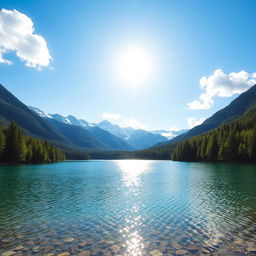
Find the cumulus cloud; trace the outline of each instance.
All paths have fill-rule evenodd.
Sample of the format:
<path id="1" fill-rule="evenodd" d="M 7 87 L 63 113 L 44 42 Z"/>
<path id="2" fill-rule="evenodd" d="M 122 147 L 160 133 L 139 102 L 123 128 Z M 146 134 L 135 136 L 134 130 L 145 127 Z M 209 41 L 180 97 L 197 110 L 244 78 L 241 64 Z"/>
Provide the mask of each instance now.
<path id="1" fill-rule="evenodd" d="M 135 129 L 138 129 L 149 130 L 147 126 L 140 123 L 140 122 L 133 118 L 127 118 L 122 116 L 121 114 L 117 113 L 107 113 L 105 112 L 101 114 L 102 118 L 109 121 L 119 125 L 119 126 L 124 127 L 131 127 Z"/>
<path id="2" fill-rule="evenodd" d="M 120 125 L 123 127 L 131 127 L 135 129 L 138 129 L 149 130 L 147 126 L 143 124 L 140 123 L 140 122 L 133 118 L 123 118 L 123 119 Z"/>
<path id="3" fill-rule="evenodd" d="M 216 69 L 213 74 L 208 77 L 205 76 L 200 79 L 200 88 L 205 91 L 199 96 L 199 100 L 191 101 L 193 102 L 188 103 L 189 108 L 194 110 L 199 109 L 210 109 L 214 103 L 213 99 L 215 96 L 222 97 L 229 97 L 234 95 L 239 94 L 245 91 L 255 84 L 256 84 L 256 73 L 249 73 L 243 70 L 239 72 L 233 72 L 228 74 L 224 73 L 221 69 Z"/>
<path id="4" fill-rule="evenodd" d="M 201 124 L 202 123 L 207 119 L 203 117 L 197 120 L 195 117 L 188 117 L 187 120 L 188 125 L 190 129 Z"/>
<path id="5" fill-rule="evenodd" d="M 117 113 L 107 113 L 105 112 L 101 114 L 102 118 L 109 121 L 117 120 L 121 118 L 121 115 Z"/>
<path id="6" fill-rule="evenodd" d="M 24 61 L 26 66 L 35 68 L 40 69 L 49 65 L 51 58 L 45 39 L 40 35 L 34 33 L 34 26 L 32 21 L 29 17 L 22 13 L 16 10 L 10 10 L 2 9 L 0 12 L 0 63 L 11 64 L 12 62 L 4 58 L 5 54 L 10 51 L 14 52 L 22 61 Z"/>
<path id="7" fill-rule="evenodd" d="M 170 130 L 169 132 L 165 132 L 161 133 L 161 136 L 166 137 L 168 139 L 173 139 L 171 138 L 176 137 L 175 133 L 174 135 Z"/>

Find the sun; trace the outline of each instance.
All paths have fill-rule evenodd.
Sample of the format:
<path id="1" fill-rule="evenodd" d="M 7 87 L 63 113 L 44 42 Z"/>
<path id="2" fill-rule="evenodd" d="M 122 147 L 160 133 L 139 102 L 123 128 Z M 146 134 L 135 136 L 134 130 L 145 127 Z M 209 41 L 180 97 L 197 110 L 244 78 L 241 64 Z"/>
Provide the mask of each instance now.
<path id="1" fill-rule="evenodd" d="M 130 85 L 134 85 L 137 86 L 137 85 L 145 83 L 149 78 L 151 74 L 152 68 L 152 58 L 146 50 L 141 47 L 135 46 L 131 46 L 121 51 L 118 56 L 117 61 L 116 69 L 118 78 L 123 82 Z"/>

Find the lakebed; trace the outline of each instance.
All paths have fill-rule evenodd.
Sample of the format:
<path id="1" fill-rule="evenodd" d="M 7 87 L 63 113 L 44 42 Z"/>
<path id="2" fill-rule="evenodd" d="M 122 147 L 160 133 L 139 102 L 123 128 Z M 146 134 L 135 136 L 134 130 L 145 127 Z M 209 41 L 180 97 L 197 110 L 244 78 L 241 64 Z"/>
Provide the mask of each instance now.
<path id="1" fill-rule="evenodd" d="M 70 161 L 52 164 L 36 165 L 16 165 L 0 166 L 0 255 L 8 256 L 13 255 L 59 255 L 63 256 L 72 255 L 125 255 L 129 256 L 146 255 L 158 256 L 165 255 L 256 255 L 256 165 L 209 163 L 189 163 L 166 161 L 128 160 L 98 161 L 90 160 L 88 161 Z"/>

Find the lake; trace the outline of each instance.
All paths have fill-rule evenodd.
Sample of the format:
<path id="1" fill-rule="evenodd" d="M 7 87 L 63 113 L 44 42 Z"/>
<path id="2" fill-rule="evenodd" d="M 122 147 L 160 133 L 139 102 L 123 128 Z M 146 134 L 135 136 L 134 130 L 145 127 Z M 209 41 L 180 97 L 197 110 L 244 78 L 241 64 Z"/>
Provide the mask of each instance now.
<path id="1" fill-rule="evenodd" d="M 0 166 L 0 255 L 8 256 L 13 255 L 59 255 L 63 256 L 72 255 L 90 256 L 99 255 L 125 255 L 129 256 L 150 255 L 154 256 L 167 255 L 248 255 L 256 255 L 256 165 L 196 163 L 189 163 L 166 161 L 128 160 L 103 161 L 74 161 L 40 165 Z"/>

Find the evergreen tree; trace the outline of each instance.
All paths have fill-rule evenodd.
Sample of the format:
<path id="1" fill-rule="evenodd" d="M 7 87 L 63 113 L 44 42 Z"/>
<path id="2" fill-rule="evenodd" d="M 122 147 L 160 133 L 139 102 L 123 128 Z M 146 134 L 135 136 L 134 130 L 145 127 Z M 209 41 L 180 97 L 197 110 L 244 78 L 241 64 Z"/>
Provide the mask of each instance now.
<path id="1" fill-rule="evenodd" d="M 0 127 L 0 161 L 4 162 L 25 163 L 45 163 L 54 162 L 62 160 L 65 160 L 65 154 L 55 147 L 51 146 L 47 141 L 43 141 L 29 137 L 24 134 L 22 129 L 18 127 L 15 123 L 11 123 L 8 128 Z"/>
<path id="2" fill-rule="evenodd" d="M 8 162 L 23 162 L 25 159 L 26 148 L 25 143 L 25 139 L 23 131 L 14 123 L 11 123 L 9 127 L 7 128 L 6 133 L 6 146 L 4 154 L 4 159 Z"/>
<path id="3" fill-rule="evenodd" d="M 218 157 L 218 145 L 217 141 L 216 134 L 212 134 L 210 137 L 207 147 L 206 154 L 208 162 L 209 161 L 217 161 Z"/>
<path id="4" fill-rule="evenodd" d="M 0 128 L 0 162 L 2 159 L 5 147 L 6 142 L 6 138 L 4 133 L 4 129 L 1 127 Z"/>

